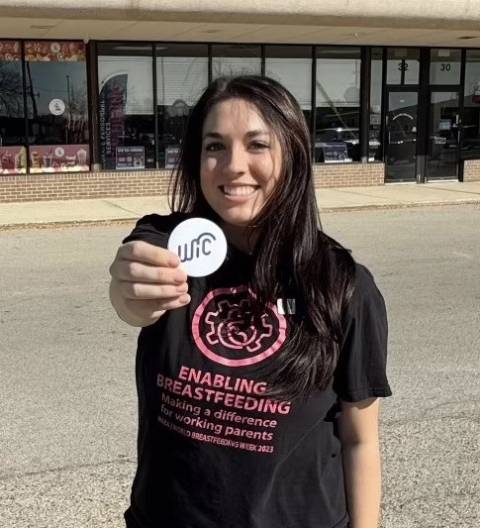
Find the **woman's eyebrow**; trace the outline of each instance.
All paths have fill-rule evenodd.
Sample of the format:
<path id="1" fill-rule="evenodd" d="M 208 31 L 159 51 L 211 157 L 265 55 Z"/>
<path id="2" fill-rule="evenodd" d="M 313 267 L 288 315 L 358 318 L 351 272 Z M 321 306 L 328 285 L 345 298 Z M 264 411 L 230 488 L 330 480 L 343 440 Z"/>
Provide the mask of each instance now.
<path id="1" fill-rule="evenodd" d="M 247 132 L 245 135 L 247 137 L 253 137 L 259 135 L 269 135 L 269 131 L 261 129 L 255 129 L 257 130 L 252 130 Z M 208 132 L 204 134 L 203 139 L 209 138 L 213 138 L 220 139 L 223 137 L 220 133 L 211 131 L 213 132 Z"/>

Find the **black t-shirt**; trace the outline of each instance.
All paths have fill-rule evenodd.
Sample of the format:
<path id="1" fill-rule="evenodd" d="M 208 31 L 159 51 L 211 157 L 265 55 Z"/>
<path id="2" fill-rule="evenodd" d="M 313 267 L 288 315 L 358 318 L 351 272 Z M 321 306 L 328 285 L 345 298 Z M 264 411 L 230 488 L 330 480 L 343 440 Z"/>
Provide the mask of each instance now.
<path id="1" fill-rule="evenodd" d="M 272 305 L 256 320 L 249 318 L 250 292 L 246 286 L 252 267 L 251 258 L 230 244 L 226 260 L 219 270 L 206 278 L 189 278 L 190 304 L 167 312 L 155 324 L 141 329 L 138 341 L 136 375 L 139 405 L 138 467 L 131 494 L 131 505 L 124 515 L 129 528 L 344 528 L 349 521 L 344 484 L 341 447 L 335 419 L 339 411 L 339 398 L 349 401 L 391 395 L 386 375 L 387 320 L 384 301 L 367 269 L 356 264 L 356 287 L 345 322 L 345 339 L 333 381 L 325 391 L 316 391 L 304 402 L 274 401 L 264 396 L 266 384 L 261 375 L 262 367 L 278 360 L 278 354 L 289 335 L 290 316 Z M 150 215 L 141 219 L 131 234 L 124 241 L 141 240 L 166 248 L 169 232 L 188 215 L 175 213 L 167 216 Z"/>

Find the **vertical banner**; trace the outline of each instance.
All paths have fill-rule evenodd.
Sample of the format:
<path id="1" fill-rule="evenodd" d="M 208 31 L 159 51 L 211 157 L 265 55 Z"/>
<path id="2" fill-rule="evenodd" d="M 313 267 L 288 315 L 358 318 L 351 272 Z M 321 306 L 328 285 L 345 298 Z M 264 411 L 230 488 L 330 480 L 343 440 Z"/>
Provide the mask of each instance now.
<path id="1" fill-rule="evenodd" d="M 123 141 L 125 136 L 125 107 L 127 99 L 127 88 L 128 74 L 124 73 L 115 75 L 107 79 L 100 92 L 99 97 L 99 108 L 100 142 L 101 146 L 100 153 L 101 161 L 103 169 L 111 169 L 115 168 L 117 148 L 123 145 Z"/>

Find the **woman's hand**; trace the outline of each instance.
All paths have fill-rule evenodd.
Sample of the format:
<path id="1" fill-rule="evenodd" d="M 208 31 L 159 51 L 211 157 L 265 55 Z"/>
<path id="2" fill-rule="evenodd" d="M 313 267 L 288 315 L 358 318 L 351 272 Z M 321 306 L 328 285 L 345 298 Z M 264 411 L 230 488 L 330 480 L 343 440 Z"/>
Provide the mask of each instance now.
<path id="1" fill-rule="evenodd" d="M 133 241 L 125 244 L 120 247 L 114 260 L 109 269 L 112 278 L 110 285 L 110 300 L 117 313 L 122 320 L 133 326 L 148 326 L 157 321 L 166 311 L 184 306 L 190 302 L 190 297 L 187 293 L 188 289 L 186 272 L 179 267 L 180 261 L 175 253 L 143 241 Z"/>

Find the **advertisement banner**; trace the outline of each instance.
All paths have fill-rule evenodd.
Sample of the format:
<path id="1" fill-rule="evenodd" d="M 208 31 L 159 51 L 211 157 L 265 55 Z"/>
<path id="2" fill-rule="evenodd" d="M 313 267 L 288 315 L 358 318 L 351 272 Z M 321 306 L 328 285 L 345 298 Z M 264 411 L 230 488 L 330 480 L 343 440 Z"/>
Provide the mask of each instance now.
<path id="1" fill-rule="evenodd" d="M 79 145 L 32 145 L 30 148 L 30 173 L 76 172 L 89 170 L 89 144 L 81 144 Z"/>
<path id="2" fill-rule="evenodd" d="M 116 169 L 124 170 L 131 169 L 145 169 L 145 147 L 141 146 L 121 146 L 116 148 Z"/>
<path id="3" fill-rule="evenodd" d="M 0 147 L 0 174 L 4 175 L 11 174 L 26 174 L 26 148 L 22 146 L 8 146 L 6 147 Z"/>
<path id="4" fill-rule="evenodd" d="M 114 168 L 117 147 L 121 146 L 125 136 L 125 106 L 127 98 L 127 88 L 128 74 L 120 74 L 112 77 L 106 81 L 101 90 L 99 96 L 100 151 L 101 161 L 103 169 L 109 169 Z"/>
<path id="5" fill-rule="evenodd" d="M 165 148 L 165 168 L 168 169 L 173 169 L 176 167 L 180 153 L 180 147 L 174 146 L 170 146 Z"/>
<path id="6" fill-rule="evenodd" d="M 44 61 L 49 62 L 53 61 L 66 62 L 72 62 L 85 61 L 85 44 L 81 41 L 25 41 L 25 60 L 32 62 L 37 61 Z"/>
<path id="7" fill-rule="evenodd" d="M 21 47 L 20 42 L 16 41 L 0 40 L 0 61 L 21 61 Z"/>
<path id="8" fill-rule="evenodd" d="M 348 158 L 348 151 L 347 144 L 343 142 L 333 143 L 324 143 L 322 147 L 323 151 L 324 161 L 326 163 L 336 163 L 340 162 L 353 161 Z"/>

